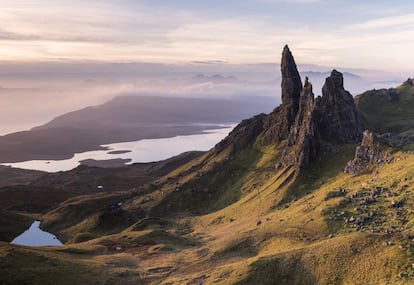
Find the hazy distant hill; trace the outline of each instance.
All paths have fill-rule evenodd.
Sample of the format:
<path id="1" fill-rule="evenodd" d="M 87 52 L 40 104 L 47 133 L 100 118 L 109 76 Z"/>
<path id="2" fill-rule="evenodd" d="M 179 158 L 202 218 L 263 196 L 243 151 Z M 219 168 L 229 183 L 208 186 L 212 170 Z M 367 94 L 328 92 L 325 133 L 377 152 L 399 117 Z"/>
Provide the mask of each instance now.
<path id="1" fill-rule="evenodd" d="M 168 137 L 198 133 L 206 129 L 218 128 L 218 125 L 238 122 L 242 119 L 263 112 L 269 112 L 278 100 L 276 98 L 260 97 L 242 97 L 235 99 L 207 99 L 152 97 L 122 96 L 114 99 L 102 105 L 86 108 L 60 116 L 48 123 L 28 131 L 10 134 L 0 137 L 0 162 L 14 162 L 38 159 L 63 159 L 72 157 L 74 153 L 100 149 L 100 145 L 105 144 L 146 139 Z"/>
<path id="2" fill-rule="evenodd" d="M 245 97 L 234 99 L 179 98 L 128 96 L 121 96 L 114 99 L 105 104 L 93 107 L 89 107 L 73 112 L 62 115 L 44 125 L 32 129 L 35 130 L 66 127 L 83 128 L 133 128 L 139 126 L 148 126 L 161 125 L 165 126 L 178 125 L 218 124 L 238 122 L 243 118 L 257 113 L 271 111 L 272 105 L 276 102 L 276 98 L 258 97 Z"/>

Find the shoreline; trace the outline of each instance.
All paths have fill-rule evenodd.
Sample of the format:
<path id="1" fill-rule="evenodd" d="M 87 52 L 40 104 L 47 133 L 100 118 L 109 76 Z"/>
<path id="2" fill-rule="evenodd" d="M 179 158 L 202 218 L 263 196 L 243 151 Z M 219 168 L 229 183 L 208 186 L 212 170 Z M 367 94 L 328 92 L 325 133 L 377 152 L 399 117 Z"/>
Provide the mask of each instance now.
<path id="1" fill-rule="evenodd" d="M 133 129 L 123 129 L 119 130 L 111 129 L 106 130 L 62 129 L 53 129 L 15 133 L 6 136 L 0 137 L 0 164 L 4 165 L 24 162 L 36 160 L 48 161 L 65 160 L 74 158 L 76 154 L 94 151 L 105 151 L 110 149 L 107 145 L 151 139 L 161 139 L 172 138 L 178 136 L 185 136 L 203 134 L 209 131 L 228 128 L 235 124 L 222 125 L 224 124 L 199 124 L 201 125 L 183 126 L 162 126 L 140 127 Z M 48 140 L 51 137 L 55 137 L 55 139 Z"/>

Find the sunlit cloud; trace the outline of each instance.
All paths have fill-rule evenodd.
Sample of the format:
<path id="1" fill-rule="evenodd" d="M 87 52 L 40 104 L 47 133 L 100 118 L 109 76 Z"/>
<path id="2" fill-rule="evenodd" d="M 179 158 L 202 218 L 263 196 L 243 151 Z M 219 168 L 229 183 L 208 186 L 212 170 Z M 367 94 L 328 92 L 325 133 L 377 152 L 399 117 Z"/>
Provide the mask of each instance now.
<path id="1" fill-rule="evenodd" d="M 388 17 L 383 17 L 369 21 L 364 22 L 353 25 L 352 26 L 353 29 L 367 29 L 371 30 L 373 29 L 396 28 L 412 28 L 414 25 L 414 13 L 410 13 L 410 14 Z"/>
<path id="2" fill-rule="evenodd" d="M 227 17 L 201 13 L 195 10 L 153 5 L 148 1 L 121 1 L 66 1 L 62 0 L 24 1 L 24 5 L 18 1 L 3 0 L 0 14 L 0 61 L 32 61 L 79 60 L 117 62 L 161 62 L 170 63 L 200 61 L 223 61 L 237 63 L 244 63 L 277 61 L 280 56 L 280 49 L 286 43 L 290 44 L 294 50 L 297 60 L 301 62 L 334 66 L 343 65 L 358 67 L 379 68 L 379 58 L 387 68 L 396 68 L 409 69 L 414 59 L 412 52 L 414 45 L 414 13 L 409 13 L 395 16 L 386 16 L 380 12 L 376 18 L 369 12 L 370 18 L 357 17 L 340 26 L 334 25 L 315 25 L 316 21 L 322 22 L 324 18 L 318 18 L 298 21 L 306 17 L 292 9 L 291 15 L 278 14 L 278 4 L 283 2 L 283 6 L 301 4 L 324 5 L 325 1 L 315 0 L 257 0 L 257 5 L 264 2 L 273 3 L 275 8 L 274 15 L 251 15 L 242 11 L 238 14 L 233 13 Z M 388 6 L 377 8 L 382 11 L 393 8 Z M 398 50 L 397 54 L 389 52 L 393 50 Z M 369 11 L 364 3 L 364 11 Z"/>

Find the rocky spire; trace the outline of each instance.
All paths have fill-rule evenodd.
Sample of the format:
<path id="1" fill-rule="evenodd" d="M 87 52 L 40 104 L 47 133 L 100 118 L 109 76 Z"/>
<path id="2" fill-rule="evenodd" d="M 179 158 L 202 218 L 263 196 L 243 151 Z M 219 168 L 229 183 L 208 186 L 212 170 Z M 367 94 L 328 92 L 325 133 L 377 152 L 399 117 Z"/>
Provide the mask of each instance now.
<path id="1" fill-rule="evenodd" d="M 279 142 L 289 138 L 289 134 L 292 126 L 295 122 L 295 120 L 299 107 L 300 94 L 302 89 L 302 85 L 301 80 L 294 58 L 287 45 L 283 49 L 281 63 L 282 84 L 281 82 L 282 96 L 282 104 L 273 111 L 265 121 L 264 128 L 266 129 L 263 138 L 263 143 L 266 144 Z"/>
<path id="2" fill-rule="evenodd" d="M 319 138 L 318 134 L 317 125 L 314 118 L 314 97 L 312 85 L 306 77 L 304 86 L 300 94 L 299 107 L 295 120 L 290 132 L 287 148 L 284 151 L 284 165 L 293 165 L 298 170 L 309 165 L 313 161 L 314 161 L 319 153 L 320 145 L 318 139 Z"/>
<path id="3" fill-rule="evenodd" d="M 273 143 L 279 143 L 286 140 L 286 147 L 282 150 L 281 158 L 277 166 L 292 166 L 299 171 L 317 159 L 324 146 L 334 142 L 347 143 L 359 143 L 362 138 L 362 133 L 364 129 L 362 117 L 358 112 L 355 105 L 353 96 L 344 89 L 343 74 L 334 69 L 327 79 L 322 91 L 323 96 L 314 100 L 313 88 L 307 77 L 302 88 L 301 79 L 291 52 L 286 45 L 282 54 L 281 68 L 282 74 L 282 104 L 263 120 L 263 129 L 262 144 L 267 145 Z"/>
<path id="4" fill-rule="evenodd" d="M 300 95 L 302 88 L 302 84 L 300 76 L 294 59 L 292 54 L 287 45 L 285 45 L 282 54 L 281 66 L 282 80 L 281 86 L 282 92 L 282 104 L 289 108 L 288 120 L 291 125 L 294 122 L 296 114 L 298 110 L 299 106 Z"/>
<path id="5" fill-rule="evenodd" d="M 344 82 L 342 73 L 335 70 L 333 70 L 331 74 L 327 79 L 322 89 L 322 97 L 316 101 L 316 108 L 319 131 L 322 138 L 328 141 L 335 140 L 344 143 L 357 143 L 361 141 L 364 128 L 363 120 L 356 108 L 353 97 L 349 92 L 344 89 Z"/>

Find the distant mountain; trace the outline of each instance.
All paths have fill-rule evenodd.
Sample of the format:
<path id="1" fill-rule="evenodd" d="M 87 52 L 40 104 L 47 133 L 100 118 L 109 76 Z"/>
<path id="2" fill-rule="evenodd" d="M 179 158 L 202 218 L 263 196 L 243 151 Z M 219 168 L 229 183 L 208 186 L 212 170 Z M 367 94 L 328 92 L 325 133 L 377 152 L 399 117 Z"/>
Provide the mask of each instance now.
<path id="1" fill-rule="evenodd" d="M 268 104 L 277 100 L 275 98 L 261 97 L 245 97 L 232 99 L 182 98 L 138 96 L 120 96 L 102 105 L 86 108 L 59 116 L 46 124 L 32 129 L 35 130 L 69 127 L 84 129 L 99 128 L 133 128 L 139 126 L 154 126 L 161 125 L 165 126 L 180 125 L 214 124 L 233 123 L 238 122 L 247 115 L 247 116 L 262 112 L 269 112 L 271 109 Z"/>
<path id="2" fill-rule="evenodd" d="M 198 133 L 206 129 L 218 128 L 220 124 L 235 123 L 246 117 L 263 112 L 270 112 L 278 98 L 260 97 L 243 97 L 231 99 L 208 99 L 137 96 L 120 96 L 102 105 L 86 108 L 59 116 L 48 123 L 34 128 L 29 131 L 14 133 L 0 137 L 0 162 L 16 162 L 37 159 L 62 159 L 72 157 L 74 153 L 100 149 L 100 145 L 105 144 L 155 138 L 170 137 Z"/>
<path id="3" fill-rule="evenodd" d="M 237 78 L 233 76 L 225 76 L 218 74 L 212 75 L 210 76 L 202 74 L 199 74 L 191 78 L 193 82 L 201 83 L 212 82 L 210 83 L 221 84 L 231 84 L 240 83 L 241 81 Z"/>

